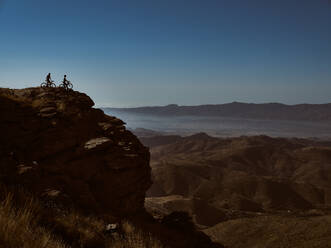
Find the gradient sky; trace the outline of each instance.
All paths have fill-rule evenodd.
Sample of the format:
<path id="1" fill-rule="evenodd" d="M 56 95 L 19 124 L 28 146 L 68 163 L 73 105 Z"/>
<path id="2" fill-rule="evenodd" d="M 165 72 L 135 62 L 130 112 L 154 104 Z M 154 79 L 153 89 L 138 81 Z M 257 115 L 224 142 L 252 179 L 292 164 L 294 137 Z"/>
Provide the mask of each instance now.
<path id="1" fill-rule="evenodd" d="M 130 106 L 178 104 L 185 105 L 212 104 L 236 101 L 250 102 L 317 103 L 331 102 L 331 0 L 146 0 L 10 0 L 0 1 L 0 87 L 22 88 L 38 85 L 45 77 L 48 72 L 52 73 L 54 80 L 58 81 L 62 79 L 63 74 L 67 74 L 77 90 L 84 92 L 91 96 L 98 106 Z"/>

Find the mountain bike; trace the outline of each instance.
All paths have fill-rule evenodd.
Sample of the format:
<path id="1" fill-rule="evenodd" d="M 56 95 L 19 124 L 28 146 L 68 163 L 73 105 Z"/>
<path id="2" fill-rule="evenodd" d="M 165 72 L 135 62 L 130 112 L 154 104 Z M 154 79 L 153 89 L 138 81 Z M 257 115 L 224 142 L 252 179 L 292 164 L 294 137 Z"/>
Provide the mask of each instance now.
<path id="1" fill-rule="evenodd" d="M 73 89 L 73 85 L 70 81 L 66 81 L 66 82 L 60 84 L 59 87 L 61 87 L 67 90 L 72 90 Z"/>
<path id="2" fill-rule="evenodd" d="M 54 81 L 49 81 L 51 82 L 44 82 L 39 86 L 43 88 L 50 87 L 55 88 L 56 87 L 56 83 L 55 85 Z"/>

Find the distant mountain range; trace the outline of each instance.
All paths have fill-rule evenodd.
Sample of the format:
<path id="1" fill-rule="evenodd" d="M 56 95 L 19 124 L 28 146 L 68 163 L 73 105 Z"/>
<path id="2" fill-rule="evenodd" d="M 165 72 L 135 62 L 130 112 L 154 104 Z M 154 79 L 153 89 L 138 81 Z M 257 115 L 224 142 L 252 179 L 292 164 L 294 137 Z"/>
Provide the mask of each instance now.
<path id="1" fill-rule="evenodd" d="M 259 119 L 282 120 L 293 120 L 316 121 L 331 121 L 331 103 L 325 104 L 308 104 L 288 105 L 277 103 L 256 104 L 248 103 L 232 102 L 234 103 L 211 105 L 187 106 L 181 106 L 174 104 L 163 106 L 153 106 L 130 108 L 104 108 L 105 111 L 119 111 L 128 113 L 161 116 L 202 116 L 225 117 L 238 118 Z"/>

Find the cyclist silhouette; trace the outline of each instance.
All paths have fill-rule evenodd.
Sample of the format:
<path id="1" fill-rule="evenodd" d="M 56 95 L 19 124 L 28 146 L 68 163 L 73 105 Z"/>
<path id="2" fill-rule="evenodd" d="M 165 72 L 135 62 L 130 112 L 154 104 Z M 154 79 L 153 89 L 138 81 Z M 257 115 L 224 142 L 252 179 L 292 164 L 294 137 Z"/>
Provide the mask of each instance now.
<path id="1" fill-rule="evenodd" d="M 51 83 L 52 82 L 51 77 L 51 73 L 48 73 L 46 78 L 46 82 L 49 83 Z"/>
<path id="2" fill-rule="evenodd" d="M 64 78 L 62 83 L 65 84 L 67 84 L 68 80 L 65 78 L 68 76 L 64 75 Z"/>
<path id="3" fill-rule="evenodd" d="M 68 81 L 66 77 L 68 76 L 64 75 L 64 79 L 63 80 L 61 85 L 60 83 L 60 87 L 62 87 L 67 90 L 71 90 L 73 87 L 73 86 L 70 81 Z"/>
<path id="4" fill-rule="evenodd" d="M 41 87 L 56 87 L 56 86 L 52 80 L 51 79 L 51 73 L 48 73 L 46 77 L 45 83 L 44 81 L 41 85 Z"/>

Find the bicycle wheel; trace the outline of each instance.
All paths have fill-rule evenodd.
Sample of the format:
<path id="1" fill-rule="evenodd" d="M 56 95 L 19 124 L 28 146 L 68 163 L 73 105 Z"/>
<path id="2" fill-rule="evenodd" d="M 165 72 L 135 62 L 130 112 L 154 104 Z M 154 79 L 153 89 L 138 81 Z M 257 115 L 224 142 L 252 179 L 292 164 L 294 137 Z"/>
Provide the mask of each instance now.
<path id="1" fill-rule="evenodd" d="M 39 86 L 43 88 L 47 87 L 47 83 L 45 82 L 44 82 Z"/>
<path id="2" fill-rule="evenodd" d="M 73 90 L 73 85 L 70 81 L 69 83 L 68 81 L 67 88 L 71 90 L 72 88 Z"/>
<path id="3" fill-rule="evenodd" d="M 56 84 L 52 82 L 52 84 L 51 82 L 49 86 L 52 87 L 56 87 Z"/>

